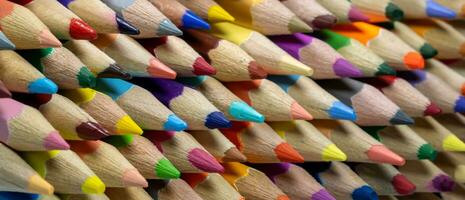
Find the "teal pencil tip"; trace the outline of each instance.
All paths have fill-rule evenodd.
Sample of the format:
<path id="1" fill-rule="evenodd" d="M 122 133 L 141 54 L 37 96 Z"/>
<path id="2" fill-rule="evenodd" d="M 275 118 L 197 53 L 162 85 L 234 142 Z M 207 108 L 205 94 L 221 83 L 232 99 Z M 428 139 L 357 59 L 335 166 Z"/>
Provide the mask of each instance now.
<path id="1" fill-rule="evenodd" d="M 337 101 L 335 102 L 334 102 L 330 109 L 328 111 L 329 114 L 332 119 L 336 119 L 347 120 L 355 121 L 357 119 L 356 114 L 353 109 L 342 103 L 342 102 Z"/>
<path id="2" fill-rule="evenodd" d="M 158 30 L 158 35 L 161 36 L 167 36 L 171 35 L 175 36 L 179 36 L 183 35 L 183 32 L 179 29 L 177 28 L 175 24 L 173 24 L 170 20 L 166 19 L 160 23 Z"/>
<path id="3" fill-rule="evenodd" d="M 235 118 L 235 119 L 245 121 L 250 121 L 254 122 L 263 123 L 265 119 L 265 117 L 254 109 L 244 102 L 240 101 L 236 101 L 232 103 L 231 104 L 229 110 L 229 114 Z"/>
<path id="4" fill-rule="evenodd" d="M 3 32 L 0 32 L 0 49 L 10 50 L 14 50 L 16 48 L 14 44 L 9 40 Z"/>
<path id="5" fill-rule="evenodd" d="M 181 119 L 177 116 L 173 114 L 172 114 L 170 115 L 169 115 L 167 120 L 164 124 L 164 130 L 171 131 L 180 131 L 185 130 L 188 126 L 186 122 Z"/>
<path id="6" fill-rule="evenodd" d="M 58 89 L 58 86 L 52 81 L 44 77 L 36 80 L 35 81 L 30 83 L 28 87 L 29 94 L 30 93 L 43 94 L 53 94 L 57 93 Z"/>

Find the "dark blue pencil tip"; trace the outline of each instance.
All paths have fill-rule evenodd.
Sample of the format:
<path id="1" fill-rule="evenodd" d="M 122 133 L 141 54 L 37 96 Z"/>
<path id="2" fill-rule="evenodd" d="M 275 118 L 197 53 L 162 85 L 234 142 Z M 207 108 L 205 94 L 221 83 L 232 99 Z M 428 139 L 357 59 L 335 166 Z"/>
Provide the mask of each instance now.
<path id="1" fill-rule="evenodd" d="M 15 192 L 0 192 L 0 200 L 35 200 L 39 199 L 40 195 L 36 194 L 25 193 Z"/>
<path id="2" fill-rule="evenodd" d="M 182 23 L 183 23 L 182 27 L 188 29 L 197 29 L 210 30 L 210 25 L 190 10 L 187 10 L 184 14 L 182 18 Z"/>
<path id="3" fill-rule="evenodd" d="M 347 120 L 355 121 L 357 119 L 356 114 L 353 109 L 342 103 L 343 102 L 335 101 L 328 111 L 329 114 L 332 119 L 336 119 Z"/>
<path id="4" fill-rule="evenodd" d="M 454 110 L 455 112 L 464 113 L 465 111 L 465 97 L 463 96 L 461 96 L 456 100 Z"/>
<path id="5" fill-rule="evenodd" d="M 209 114 L 206 118 L 205 122 L 205 126 L 210 129 L 223 128 L 228 128 L 232 126 L 231 122 L 228 120 L 222 112 L 217 112 L 217 111 Z"/>
<path id="6" fill-rule="evenodd" d="M 136 35 L 140 34 L 139 28 L 138 30 L 135 26 L 134 26 L 122 18 L 118 16 L 116 16 L 116 20 L 120 33 L 130 35 Z"/>
<path id="7" fill-rule="evenodd" d="M 370 187 L 366 185 L 365 185 L 361 187 L 356 189 L 352 192 L 352 199 L 355 200 L 378 200 L 378 196 L 376 192 Z"/>
<path id="8" fill-rule="evenodd" d="M 448 19 L 452 19 L 456 18 L 456 12 L 455 12 L 452 10 L 439 4 L 432 0 L 427 0 L 427 6 L 426 11 L 428 16 L 431 17 L 443 18 Z"/>
<path id="9" fill-rule="evenodd" d="M 168 118 L 164 124 L 164 130 L 169 131 L 181 131 L 187 129 L 188 126 L 186 122 L 181 119 L 177 116 L 173 114 L 172 114 L 168 116 Z"/>
<path id="10" fill-rule="evenodd" d="M 409 116 L 407 114 L 400 110 L 399 109 L 391 119 L 390 118 L 390 123 L 395 125 L 402 124 L 413 124 L 414 122 L 414 120 Z"/>
<path id="11" fill-rule="evenodd" d="M 28 84 L 28 91 L 29 93 L 40 94 L 53 94 L 57 93 L 58 89 L 58 86 L 52 81 L 51 80 L 44 77 L 36 80 Z"/>

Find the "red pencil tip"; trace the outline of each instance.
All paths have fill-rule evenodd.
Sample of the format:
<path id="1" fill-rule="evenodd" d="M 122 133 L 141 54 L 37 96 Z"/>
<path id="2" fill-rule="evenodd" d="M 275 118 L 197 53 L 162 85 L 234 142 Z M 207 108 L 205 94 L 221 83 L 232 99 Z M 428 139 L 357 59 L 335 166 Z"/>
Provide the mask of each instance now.
<path id="1" fill-rule="evenodd" d="M 206 62 L 204 58 L 200 57 L 198 57 L 195 61 L 193 66 L 194 70 L 193 73 L 196 75 L 212 75 L 216 74 L 216 69 Z"/>
<path id="2" fill-rule="evenodd" d="M 202 171 L 216 173 L 220 173 L 224 172 L 224 169 L 211 154 L 202 149 L 195 148 L 189 152 L 188 159 L 191 164 Z"/>
<path id="3" fill-rule="evenodd" d="M 423 69 L 424 67 L 424 60 L 420 53 L 414 52 L 408 52 L 404 57 L 404 63 L 411 69 Z"/>
<path id="4" fill-rule="evenodd" d="M 275 153 L 280 161 L 285 162 L 295 162 L 300 163 L 304 162 L 304 159 L 292 146 L 285 142 L 284 142 L 280 144 L 274 149 Z"/>
<path id="5" fill-rule="evenodd" d="M 176 76 L 176 72 L 155 58 L 153 58 L 153 59 L 149 61 L 149 65 L 147 69 L 147 71 L 151 76 L 159 78 L 174 79 Z"/>
<path id="6" fill-rule="evenodd" d="M 74 18 L 72 18 L 70 23 L 69 32 L 70 36 L 74 39 L 91 40 L 93 40 L 97 38 L 97 32 L 90 26 L 85 22 L 80 19 Z"/>
<path id="7" fill-rule="evenodd" d="M 263 79 L 267 77 L 267 73 L 265 69 L 257 63 L 255 61 L 251 61 L 248 66 L 249 74 L 250 78 L 253 79 Z"/>
<path id="8" fill-rule="evenodd" d="M 414 192 L 415 192 L 416 188 L 416 185 L 415 185 L 403 175 L 401 174 L 397 174 L 399 175 L 394 176 L 392 180 L 392 183 L 395 189 L 399 194 L 404 195 L 410 194 Z"/>
<path id="9" fill-rule="evenodd" d="M 302 120 L 312 120 L 313 118 L 313 116 L 309 113 L 300 105 L 296 102 L 293 102 L 291 106 L 291 118 L 295 120 L 301 119 Z"/>
<path id="10" fill-rule="evenodd" d="M 383 163 L 387 163 L 395 165 L 401 166 L 405 164 L 405 159 L 396 154 L 389 149 L 387 148 L 383 145 L 374 145 L 368 150 L 367 154 L 370 160 L 377 162 Z"/>
<path id="11" fill-rule="evenodd" d="M 432 103 L 431 104 L 427 106 L 426 110 L 424 111 L 424 115 L 427 116 L 432 116 L 441 114 L 442 111 L 436 104 Z"/>

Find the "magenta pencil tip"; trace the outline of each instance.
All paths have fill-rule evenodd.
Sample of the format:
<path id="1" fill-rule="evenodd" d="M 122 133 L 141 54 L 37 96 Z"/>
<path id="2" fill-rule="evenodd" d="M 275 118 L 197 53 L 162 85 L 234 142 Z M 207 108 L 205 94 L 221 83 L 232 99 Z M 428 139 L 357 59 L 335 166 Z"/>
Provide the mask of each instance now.
<path id="1" fill-rule="evenodd" d="M 191 164 L 202 171 L 216 173 L 220 173 L 224 171 L 224 169 L 217 161 L 214 157 L 204 150 L 196 148 L 189 152 L 188 159 Z"/>

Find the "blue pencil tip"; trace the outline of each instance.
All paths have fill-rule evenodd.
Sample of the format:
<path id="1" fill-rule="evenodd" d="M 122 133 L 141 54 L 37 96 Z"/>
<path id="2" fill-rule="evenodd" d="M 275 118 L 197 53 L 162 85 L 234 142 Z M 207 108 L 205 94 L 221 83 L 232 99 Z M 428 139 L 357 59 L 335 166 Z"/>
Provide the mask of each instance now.
<path id="1" fill-rule="evenodd" d="M 235 118 L 235 119 L 243 121 L 250 121 L 254 122 L 263 123 L 265 119 L 265 117 L 254 109 L 244 102 L 240 101 L 234 101 L 230 106 L 229 110 L 229 114 Z"/>
<path id="2" fill-rule="evenodd" d="M 464 96 L 461 96 L 456 100 L 454 110 L 456 112 L 462 113 L 465 112 L 465 98 Z"/>
<path id="3" fill-rule="evenodd" d="M 355 200 L 378 200 L 378 197 L 376 192 L 370 187 L 366 185 L 365 185 L 361 187 L 356 189 L 352 192 L 352 199 Z"/>
<path id="4" fill-rule="evenodd" d="M 330 109 L 329 108 L 328 112 L 331 118 L 336 119 L 349 120 L 354 121 L 357 119 L 356 114 L 353 109 L 342 103 L 342 102 L 337 101 L 335 102 L 334 102 Z"/>
<path id="5" fill-rule="evenodd" d="M 221 128 L 228 128 L 232 126 L 231 122 L 225 117 L 223 113 L 219 112 L 211 112 L 206 118 L 205 122 L 205 126 L 210 129 Z"/>
<path id="6" fill-rule="evenodd" d="M 210 25 L 190 10 L 187 10 L 184 14 L 182 18 L 183 28 L 192 29 L 197 29 L 210 30 Z"/>
<path id="7" fill-rule="evenodd" d="M 3 32 L 0 32 L 0 49 L 14 50 L 16 48 L 14 44 L 9 40 Z"/>
<path id="8" fill-rule="evenodd" d="M 452 19 L 456 18 L 456 12 L 455 12 L 452 10 L 439 4 L 432 0 L 428 0 L 427 3 L 427 7 L 426 11 L 428 16 L 431 17 L 443 18 L 448 19 Z"/>
<path id="9" fill-rule="evenodd" d="M 168 36 L 170 35 L 179 36 L 183 35 L 183 32 L 174 25 L 170 20 L 166 19 L 161 22 L 158 29 L 159 35 L 160 36 Z"/>
<path id="10" fill-rule="evenodd" d="M 40 78 L 29 84 L 28 89 L 29 93 L 48 94 L 52 94 L 57 93 L 58 89 L 58 86 L 52 81 L 46 78 Z"/>
<path id="11" fill-rule="evenodd" d="M 414 120 L 404 112 L 400 110 L 398 110 L 395 114 L 390 120 L 390 123 L 394 125 L 407 124 L 413 124 L 414 122 Z"/>
<path id="12" fill-rule="evenodd" d="M 15 192 L 0 192 L 0 200 L 35 200 L 39 199 L 40 195 L 36 194 L 25 193 Z"/>
<path id="13" fill-rule="evenodd" d="M 120 33 L 130 35 L 139 35 L 140 33 L 139 29 L 138 29 L 134 26 L 122 18 L 118 16 L 116 16 L 116 20 L 118 28 L 120 32 Z"/>
<path id="14" fill-rule="evenodd" d="M 167 120 L 164 124 L 164 130 L 169 131 L 181 131 L 187 129 L 188 126 L 186 122 L 181 119 L 177 116 L 173 114 L 172 114 L 170 115 L 169 115 Z"/>

